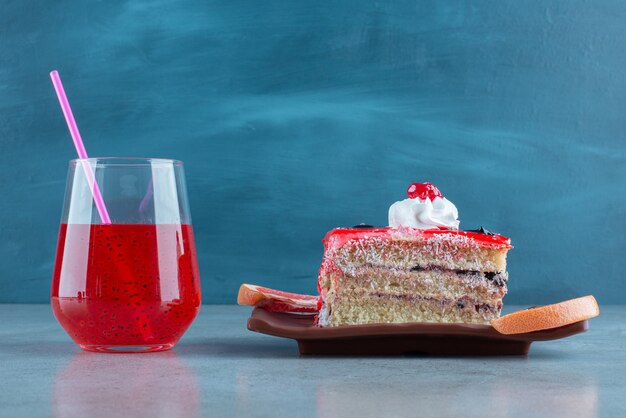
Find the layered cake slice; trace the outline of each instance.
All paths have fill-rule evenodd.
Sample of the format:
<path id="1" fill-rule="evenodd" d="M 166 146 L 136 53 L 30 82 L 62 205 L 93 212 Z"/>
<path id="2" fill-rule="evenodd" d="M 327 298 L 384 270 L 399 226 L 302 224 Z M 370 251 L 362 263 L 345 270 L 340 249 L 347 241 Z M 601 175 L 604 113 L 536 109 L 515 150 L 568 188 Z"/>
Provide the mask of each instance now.
<path id="1" fill-rule="evenodd" d="M 389 210 L 389 227 L 360 226 L 330 230 L 324 239 L 324 255 L 318 278 L 319 296 L 299 295 L 247 284 L 241 286 L 238 299 L 239 304 L 261 307 L 266 310 L 285 312 L 318 312 L 318 325 L 324 327 L 378 323 L 431 322 L 485 324 L 499 317 L 502 307 L 502 299 L 507 290 L 506 254 L 511 247 L 509 238 L 482 229 L 465 231 L 459 230 L 458 211 L 454 204 L 445 198 L 435 186 L 429 183 L 414 183 L 407 190 L 408 198 L 393 204 Z"/>
<path id="2" fill-rule="evenodd" d="M 507 291 L 506 253 L 511 247 L 509 239 L 482 229 L 471 231 L 459 231 L 458 210 L 453 204 L 444 198 L 436 187 L 429 183 L 413 183 L 408 190 L 409 198 L 393 204 L 389 211 L 389 227 L 378 228 L 362 225 L 351 228 L 340 228 L 330 231 L 324 239 L 324 254 L 318 281 L 321 303 L 319 326 L 333 326 L 378 323 L 433 322 L 486 324 L 500 315 L 502 300 Z"/>

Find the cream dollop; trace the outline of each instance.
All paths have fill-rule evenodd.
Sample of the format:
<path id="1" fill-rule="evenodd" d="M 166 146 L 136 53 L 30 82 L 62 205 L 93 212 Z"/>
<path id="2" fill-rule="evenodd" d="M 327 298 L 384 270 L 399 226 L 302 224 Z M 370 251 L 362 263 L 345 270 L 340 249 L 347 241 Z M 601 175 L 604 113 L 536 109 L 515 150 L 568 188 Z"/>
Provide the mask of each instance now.
<path id="1" fill-rule="evenodd" d="M 422 229 L 430 229 L 440 227 L 444 227 L 450 229 L 458 229 L 459 225 L 458 215 L 458 211 L 455 205 L 445 198 L 437 197 L 433 200 L 427 199 L 422 200 L 418 198 L 408 198 L 404 200 L 393 203 L 389 209 L 389 226 L 393 227 L 397 227 L 401 226 Z"/>

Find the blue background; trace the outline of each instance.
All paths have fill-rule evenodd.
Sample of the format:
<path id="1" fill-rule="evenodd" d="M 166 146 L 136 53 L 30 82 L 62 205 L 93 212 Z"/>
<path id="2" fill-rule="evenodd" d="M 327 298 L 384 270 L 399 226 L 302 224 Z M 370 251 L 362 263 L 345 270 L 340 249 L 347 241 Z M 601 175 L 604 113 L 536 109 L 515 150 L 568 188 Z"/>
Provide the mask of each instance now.
<path id="1" fill-rule="evenodd" d="M 185 161 L 206 303 L 233 303 L 239 283 L 250 282 L 298 292 L 314 292 L 324 233 L 334 227 L 364 223 L 386 225 L 388 205 L 402 198 L 410 181 L 433 181 L 459 209 L 462 228 L 484 226 L 512 237 L 515 248 L 509 255 L 510 287 L 505 303 L 539 304 L 591 293 L 602 303 L 622 303 L 625 293 L 624 268 L 626 187 L 625 120 L 626 80 L 626 3 L 619 1 L 516 2 L 366 1 L 192 1 L 188 2 L 116 1 L 2 1 L 0 15 L 0 226 L 0 302 L 47 302 L 68 160 L 75 154 L 47 73 L 54 68 L 60 70 L 90 155 L 171 157 Z"/>

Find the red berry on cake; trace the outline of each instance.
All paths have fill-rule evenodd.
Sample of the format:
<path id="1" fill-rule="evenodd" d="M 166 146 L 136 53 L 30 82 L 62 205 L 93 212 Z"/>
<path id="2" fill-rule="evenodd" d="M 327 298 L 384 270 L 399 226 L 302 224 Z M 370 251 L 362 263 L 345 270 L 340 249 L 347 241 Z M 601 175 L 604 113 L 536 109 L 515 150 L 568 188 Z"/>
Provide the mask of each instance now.
<path id="1" fill-rule="evenodd" d="M 434 185 L 428 182 L 422 183 L 412 183 L 407 190 L 408 197 L 412 199 L 418 198 L 422 200 L 428 199 L 432 201 L 437 197 L 442 197 L 442 194 L 438 188 Z"/>

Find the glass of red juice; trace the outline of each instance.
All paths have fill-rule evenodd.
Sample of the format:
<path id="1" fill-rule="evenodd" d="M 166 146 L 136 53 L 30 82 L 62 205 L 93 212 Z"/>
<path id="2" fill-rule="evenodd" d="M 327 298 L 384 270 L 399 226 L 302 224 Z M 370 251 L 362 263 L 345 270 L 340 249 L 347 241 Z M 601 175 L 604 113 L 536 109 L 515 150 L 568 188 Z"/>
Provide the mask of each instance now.
<path id="1" fill-rule="evenodd" d="M 168 159 L 114 158 L 89 158 L 70 161 L 66 192 L 51 290 L 51 304 L 55 317 L 74 341 L 85 350 L 107 352 L 149 352 L 166 350 L 174 346 L 198 314 L 201 302 L 200 279 L 182 162 Z M 95 204 L 92 190 L 94 178 L 102 196 L 110 222 L 103 221 Z"/>

